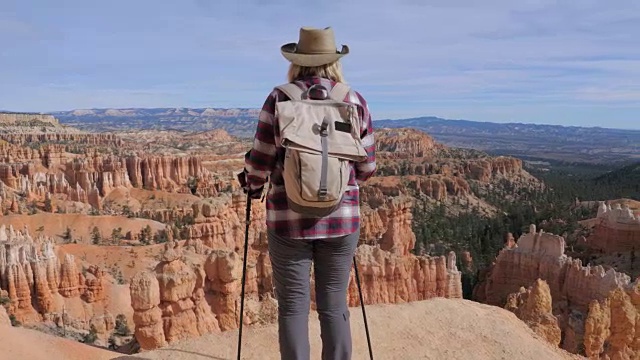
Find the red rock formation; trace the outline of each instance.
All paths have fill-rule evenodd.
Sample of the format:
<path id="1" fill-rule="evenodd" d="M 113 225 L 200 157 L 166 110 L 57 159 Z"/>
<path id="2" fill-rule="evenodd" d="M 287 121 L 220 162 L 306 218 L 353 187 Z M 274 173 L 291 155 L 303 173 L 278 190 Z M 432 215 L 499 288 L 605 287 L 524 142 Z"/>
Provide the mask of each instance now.
<path id="1" fill-rule="evenodd" d="M 223 178 L 216 176 L 203 167 L 201 158 L 197 156 L 184 157 L 166 156 L 137 156 L 121 157 L 113 155 L 103 156 L 94 151 L 72 157 L 65 157 L 60 147 L 56 148 L 52 145 L 36 150 L 26 148 L 12 147 L 27 150 L 23 155 L 12 150 L 12 154 L 17 156 L 9 156 L 4 159 L 8 164 L 0 163 L 0 181 L 11 189 L 27 194 L 25 198 L 29 201 L 35 200 L 42 201 L 46 198 L 53 199 L 52 194 L 60 194 L 62 199 L 89 204 L 95 209 L 102 210 L 102 199 L 117 188 L 140 188 L 171 192 L 188 193 L 192 192 L 205 197 L 214 196 L 223 191 L 232 191 L 238 188 L 238 184 L 231 184 Z M 56 211 L 51 206 L 48 211 Z"/>
<path id="2" fill-rule="evenodd" d="M 14 315 L 19 322 L 26 323 L 38 322 L 54 318 L 60 314 L 66 299 L 81 298 L 88 305 L 94 303 L 98 306 L 94 310 L 105 308 L 103 302 L 106 298 L 104 273 L 100 268 L 93 266 L 88 269 L 86 279 L 78 270 L 73 255 L 66 255 L 62 265 L 57 259 L 54 242 L 51 238 L 41 237 L 33 239 L 27 231 L 15 231 L 12 227 L 6 228 L 3 224 L 0 228 L 0 291 L 6 291 L 7 295 L 11 301 L 8 309 L 10 314 Z M 85 311 L 79 321 L 68 319 L 73 323 L 88 327 Z M 99 311 L 95 311 L 93 315 L 98 316 Z"/>
<path id="3" fill-rule="evenodd" d="M 611 315 L 609 301 L 605 301 L 601 304 L 598 300 L 593 300 L 590 305 L 588 315 L 583 325 L 584 329 L 582 340 L 584 342 L 585 354 L 591 358 L 599 359 L 599 355 L 604 351 L 604 343 L 610 337 Z"/>
<path id="4" fill-rule="evenodd" d="M 236 252 L 227 250 L 219 250 L 211 253 L 207 259 L 204 268 L 211 296 L 210 298 L 212 302 L 211 306 L 218 319 L 220 330 L 227 330 L 238 327 L 239 315 L 236 310 L 236 303 L 241 290 L 240 285 L 240 281 L 242 273 L 242 261 L 240 257 Z M 251 289 L 247 289 L 246 293 L 251 293 L 255 291 L 255 286 Z M 247 284 L 255 284 L 255 281 L 247 281 Z"/>
<path id="5" fill-rule="evenodd" d="M 169 157 L 167 156 L 153 157 L 142 158 L 136 157 L 127 157 L 126 164 L 131 182 L 133 186 L 153 190 L 163 190 L 174 191 L 181 185 L 186 183 L 189 177 L 198 178 L 202 176 L 205 171 L 199 158 L 197 157 Z"/>
<path id="6" fill-rule="evenodd" d="M 105 272 L 100 268 L 95 265 L 88 267 L 85 281 L 86 289 L 82 295 L 83 300 L 89 303 L 93 303 L 102 301 L 106 299 L 106 293 L 104 275 L 105 277 Z"/>
<path id="7" fill-rule="evenodd" d="M 75 260 L 73 255 L 67 254 L 65 257 L 61 267 L 60 276 L 60 280 L 59 291 L 61 295 L 68 298 L 73 297 L 78 297 L 80 294 L 80 273 L 77 269 L 75 264 Z"/>
<path id="8" fill-rule="evenodd" d="M 361 197 L 363 201 L 369 203 L 373 202 L 374 204 L 382 201 L 387 197 L 397 197 L 401 195 L 407 195 L 411 192 L 417 192 L 422 193 L 431 198 L 438 201 L 446 200 L 450 197 L 461 196 L 468 196 L 471 192 L 470 185 L 465 179 L 458 177 L 449 177 L 441 175 L 431 175 L 427 176 L 413 175 L 409 175 L 401 179 L 396 176 L 382 176 L 371 178 L 361 190 Z"/>
<path id="9" fill-rule="evenodd" d="M 435 297 L 462 298 L 461 274 L 455 266 L 455 254 L 450 253 L 448 259 L 443 256 L 434 258 L 425 256 L 401 255 L 392 253 L 367 245 L 361 245 L 356 251 L 356 259 L 360 273 L 365 304 L 390 303 L 400 303 L 427 299 Z M 351 280 L 349 288 L 349 306 L 358 306 L 359 302 L 357 286 L 355 282 L 355 274 L 352 270 Z"/>
<path id="10" fill-rule="evenodd" d="M 72 130 L 68 128 L 68 133 L 37 133 L 33 132 L 27 133 L 15 133 L 3 134 L 3 139 L 10 143 L 20 145 L 32 143 L 43 143 L 66 144 L 93 146 L 123 147 L 123 141 L 117 134 L 103 134 L 81 133 Z M 71 145 L 63 145 L 62 148 L 68 151 Z"/>
<path id="11" fill-rule="evenodd" d="M 135 335 L 143 349 L 151 349 L 163 346 L 168 343 L 220 330 L 218 322 L 205 298 L 204 288 L 206 283 L 206 276 L 202 265 L 196 266 L 189 266 L 182 259 L 182 250 L 172 242 L 168 242 L 162 260 L 155 269 L 154 273 L 140 273 L 133 278 L 130 286 L 131 292 L 132 306 L 135 310 L 134 321 L 136 328 Z"/>
<path id="12" fill-rule="evenodd" d="M 234 192 L 234 195 L 222 194 L 214 198 L 207 198 L 192 204 L 192 211 L 195 221 L 195 225 L 189 227 L 186 232 L 186 238 L 194 240 L 198 239 L 202 241 L 204 245 L 213 249 L 224 249 L 237 250 L 241 249 L 244 243 L 244 232 L 245 200 L 244 196 Z M 260 237 L 264 237 L 266 213 L 264 206 L 254 206 L 251 212 L 251 221 L 249 235 L 249 245 L 259 242 Z"/>
<path id="13" fill-rule="evenodd" d="M 132 185 L 129 179 L 125 160 L 114 156 L 101 156 L 94 152 L 90 157 L 74 159 L 65 165 L 65 180 L 71 184 L 79 184 L 82 189 L 87 192 L 95 187 L 98 188 L 100 196 L 105 196 L 116 187 L 131 187 Z"/>
<path id="14" fill-rule="evenodd" d="M 640 249 L 640 216 L 636 216 L 628 207 L 621 207 L 619 203 L 613 207 L 601 202 L 598 212 L 595 226 L 591 234 L 587 239 L 586 245 L 591 248 L 602 251 L 606 253 L 621 252 L 627 252 Z"/>
<path id="15" fill-rule="evenodd" d="M 53 144 L 46 145 L 38 149 L 33 149 L 29 147 L 24 147 L 7 143 L 2 143 L 0 146 L 0 162 L 12 165 L 24 165 L 31 166 L 35 163 L 41 163 L 44 167 L 52 168 L 60 164 L 66 157 L 65 149 L 63 145 Z M 2 136 L 6 136 L 11 137 L 11 134 Z"/>
<path id="16" fill-rule="evenodd" d="M 635 359 L 640 358 L 640 324 L 640 309 L 639 288 L 640 284 L 637 282 L 625 290 L 619 288 L 612 291 L 606 299 L 602 301 L 593 300 L 590 305 L 588 315 L 584 323 L 584 347 L 586 355 L 591 359 Z"/>
<path id="17" fill-rule="evenodd" d="M 464 173 L 468 175 L 473 179 L 483 182 L 490 182 L 495 176 L 512 177 L 522 173 L 522 160 L 516 158 L 506 157 L 498 157 L 494 158 L 490 158 L 474 160 L 469 160 L 463 170 Z"/>
<path id="18" fill-rule="evenodd" d="M 19 204 L 15 196 L 14 195 L 12 202 L 10 206 L 10 211 L 14 213 L 15 214 L 20 214 L 20 209 Z"/>
<path id="19" fill-rule="evenodd" d="M 160 291 L 160 306 L 163 316 L 163 327 L 165 336 L 168 342 L 171 342 L 199 335 L 197 327 L 197 322 L 194 310 L 195 305 L 192 299 L 195 290 L 196 276 L 192 269 L 185 263 L 181 261 L 180 256 L 176 250 L 169 248 L 163 257 L 163 261 L 155 268 L 156 277 L 158 280 Z"/>
<path id="20" fill-rule="evenodd" d="M 418 189 L 423 193 L 429 197 L 439 201 L 446 199 L 447 195 L 447 188 L 445 183 L 439 179 L 430 177 L 424 178 L 415 178 L 415 181 L 409 180 L 409 186 L 413 188 Z"/>
<path id="21" fill-rule="evenodd" d="M 376 151 L 388 153 L 386 156 L 390 156 L 394 158 L 405 158 L 409 159 L 431 155 L 438 149 L 443 147 L 436 143 L 432 137 L 420 130 L 408 128 L 396 129 L 384 129 L 376 129 Z"/>
<path id="22" fill-rule="evenodd" d="M 537 181 L 522 169 L 522 160 L 516 158 L 506 157 L 489 157 L 459 149 L 449 148 L 436 142 L 428 135 L 420 130 L 403 128 L 399 129 L 376 129 L 376 143 L 379 175 L 439 175 L 444 179 L 456 182 L 458 178 L 465 181 L 474 180 L 487 184 L 497 179 L 505 178 L 518 183 L 532 183 Z M 448 186 L 448 193 L 453 192 Z"/>
<path id="23" fill-rule="evenodd" d="M 542 232 L 536 233 L 536 228 L 532 224 L 530 233 L 524 235 L 519 239 L 515 248 L 502 250 L 496 259 L 495 263 L 483 281 L 478 284 L 474 290 L 474 296 L 478 301 L 499 306 L 503 306 L 509 294 L 517 291 L 522 286 L 527 286 L 539 278 L 548 282 L 554 302 L 554 306 L 566 306 L 567 301 L 581 311 L 586 311 L 591 299 L 603 300 L 610 291 L 629 282 L 629 277 L 611 270 L 605 272 L 604 268 L 600 266 L 593 267 L 583 267 L 581 261 L 569 258 L 564 253 L 564 239 L 559 236 Z"/>
<path id="24" fill-rule="evenodd" d="M 561 330 L 558 323 L 558 319 L 552 314 L 552 300 L 550 290 L 548 285 L 544 280 L 537 279 L 532 286 L 527 289 L 523 287 L 516 293 L 509 294 L 505 308 L 515 313 L 518 318 L 522 320 L 536 333 L 555 346 L 559 346 L 561 341 Z"/>
<path id="25" fill-rule="evenodd" d="M 580 352 L 583 343 L 587 355 L 593 358 L 598 358 L 597 354 L 606 354 L 612 358 L 633 358 L 640 355 L 640 331 L 636 339 L 635 331 L 637 312 L 640 308 L 640 285 L 638 281 L 631 283 L 628 276 L 610 269 L 606 272 L 602 266 L 582 266 L 581 261 L 571 259 L 564 254 L 564 239 L 558 236 L 536 231 L 532 224 L 530 233 L 523 235 L 512 249 L 506 248 L 502 250 L 489 270 L 480 276 L 480 281 L 474 290 L 474 298 L 481 302 L 502 306 L 507 302 L 510 293 L 515 293 L 521 287 L 541 279 L 548 283 L 553 302 L 552 306 L 553 314 L 557 317 L 563 333 L 562 348 L 572 352 Z"/>
<path id="26" fill-rule="evenodd" d="M 386 229 L 379 241 L 380 247 L 382 250 L 403 256 L 408 256 L 415 246 L 416 239 L 411 227 L 412 217 L 411 208 L 412 202 L 406 198 L 392 198 L 392 200 L 388 201 L 384 207 L 377 209 L 383 228 Z"/>
<path id="27" fill-rule="evenodd" d="M 135 275 L 131 280 L 130 287 L 132 306 L 134 310 L 135 336 L 142 349 L 147 350 L 162 347 L 167 344 L 164 332 L 162 317 L 162 312 L 159 307 L 160 303 L 160 296 L 159 283 L 155 275 L 149 272 L 142 272 Z"/>
<path id="28" fill-rule="evenodd" d="M 6 164 L 0 164 L 0 179 L 3 183 L 9 187 L 14 189 L 18 187 L 18 178 L 14 167 Z"/>

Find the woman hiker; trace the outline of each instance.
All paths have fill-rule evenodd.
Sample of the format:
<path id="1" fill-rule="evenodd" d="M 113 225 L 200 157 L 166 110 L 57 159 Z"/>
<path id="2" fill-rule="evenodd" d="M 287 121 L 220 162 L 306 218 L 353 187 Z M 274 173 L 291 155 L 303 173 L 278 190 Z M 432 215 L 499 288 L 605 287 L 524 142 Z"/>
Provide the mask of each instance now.
<path id="1" fill-rule="evenodd" d="M 260 198 L 264 186 L 269 180 L 269 189 L 266 196 L 268 248 L 273 271 L 273 277 L 279 309 L 278 325 L 281 360 L 310 360 L 308 325 L 310 302 L 310 272 L 312 261 L 314 266 L 316 306 L 320 322 L 323 360 L 349 360 L 352 355 L 352 343 L 347 295 L 351 267 L 360 232 L 359 185 L 373 175 L 376 169 L 374 136 L 371 116 L 364 98 L 354 90 L 345 91 L 344 102 L 356 105 L 360 131 L 360 137 L 366 160 L 358 162 L 350 161 L 347 187 L 341 202 L 337 209 L 324 216 L 305 216 L 291 209 L 287 199 L 282 172 L 285 152 L 278 138 L 279 120 L 275 112 L 277 102 L 290 100 L 286 93 L 276 88 L 269 94 L 261 110 L 252 148 L 245 156 L 244 182 L 245 190 L 251 198 Z M 281 47 L 281 53 L 290 63 L 287 82 L 296 84 L 303 92 L 319 83 L 328 93 L 338 83 L 345 83 L 339 60 L 350 52 L 345 44 L 339 52 L 336 48 L 333 31 L 330 27 L 322 29 L 304 27 L 299 30 L 299 42 L 286 44 Z M 312 90 L 307 95 L 312 98 Z"/>

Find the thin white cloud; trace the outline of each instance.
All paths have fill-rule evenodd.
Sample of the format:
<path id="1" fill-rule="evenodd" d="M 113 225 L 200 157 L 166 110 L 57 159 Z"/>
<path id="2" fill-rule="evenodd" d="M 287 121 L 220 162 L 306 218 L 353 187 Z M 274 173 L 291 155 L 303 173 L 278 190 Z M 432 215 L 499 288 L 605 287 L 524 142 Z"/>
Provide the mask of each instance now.
<path id="1" fill-rule="evenodd" d="M 579 89 L 575 90 L 575 95 L 576 99 L 599 102 L 629 102 L 640 103 L 640 89 L 636 86 L 635 88 L 620 86 L 622 87 L 606 88 L 594 88 L 594 87 Z"/>

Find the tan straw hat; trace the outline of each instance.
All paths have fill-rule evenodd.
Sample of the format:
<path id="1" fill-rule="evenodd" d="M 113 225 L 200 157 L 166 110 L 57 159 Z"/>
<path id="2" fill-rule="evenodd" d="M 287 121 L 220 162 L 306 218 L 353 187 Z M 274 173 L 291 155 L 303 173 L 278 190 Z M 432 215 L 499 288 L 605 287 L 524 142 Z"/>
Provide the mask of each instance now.
<path id="1" fill-rule="evenodd" d="M 281 52 L 284 57 L 291 62 L 297 65 L 308 67 L 320 66 L 334 62 L 349 53 L 349 49 L 347 45 L 342 45 L 342 49 L 338 51 L 335 44 L 335 40 L 333 31 L 330 26 L 323 29 L 319 29 L 307 27 L 301 27 L 299 34 L 299 39 L 297 43 L 290 43 L 286 44 L 281 47 Z"/>

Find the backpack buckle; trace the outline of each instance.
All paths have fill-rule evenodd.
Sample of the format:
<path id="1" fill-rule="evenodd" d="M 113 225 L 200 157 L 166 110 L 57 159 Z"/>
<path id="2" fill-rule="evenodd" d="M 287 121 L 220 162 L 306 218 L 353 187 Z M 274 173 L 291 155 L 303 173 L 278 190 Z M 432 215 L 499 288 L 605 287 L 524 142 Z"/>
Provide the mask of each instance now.
<path id="1" fill-rule="evenodd" d="M 324 137 L 328 136 L 328 130 L 327 132 L 328 126 L 328 120 L 325 118 L 324 118 L 322 123 L 320 126 L 320 132 L 319 130 L 320 136 Z"/>
<path id="2" fill-rule="evenodd" d="M 315 84 L 310 87 L 309 87 L 305 93 L 307 98 L 309 99 L 316 100 L 325 100 L 329 98 L 329 93 L 327 89 L 323 86 L 319 84 Z"/>
<path id="3" fill-rule="evenodd" d="M 326 189 L 322 188 L 318 190 L 318 197 L 320 200 L 324 200 L 327 196 L 328 190 Z"/>

